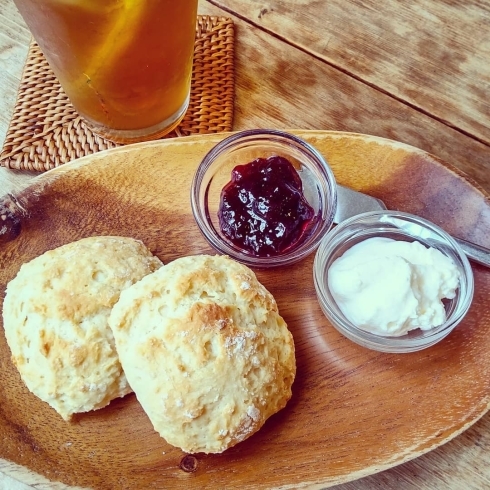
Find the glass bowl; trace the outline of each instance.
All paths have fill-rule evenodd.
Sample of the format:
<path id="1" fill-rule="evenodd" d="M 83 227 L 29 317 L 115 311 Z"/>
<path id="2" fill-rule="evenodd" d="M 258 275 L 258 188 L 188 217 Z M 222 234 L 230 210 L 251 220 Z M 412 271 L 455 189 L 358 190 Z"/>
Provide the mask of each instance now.
<path id="1" fill-rule="evenodd" d="M 331 227 L 337 206 L 337 190 L 334 176 L 328 164 L 318 151 L 302 139 L 282 131 L 254 129 L 236 133 L 224 139 L 208 152 L 200 164 L 194 176 L 191 188 L 191 206 L 196 221 L 204 236 L 215 250 L 251 267 L 268 268 L 289 265 L 302 259 L 314 251 L 325 234 Z M 304 196 L 314 211 L 314 216 L 308 226 L 307 232 L 289 249 L 281 254 L 265 257 L 256 256 L 231 242 L 223 233 L 219 225 L 218 213 L 222 188 L 231 180 L 232 171 L 236 166 L 248 163 L 258 158 L 267 158 L 271 156 L 282 156 L 292 163 L 302 182 Z"/>
<path id="2" fill-rule="evenodd" d="M 343 222 L 325 236 L 318 248 L 314 263 L 314 282 L 319 302 L 324 314 L 335 328 L 346 337 L 360 345 L 378 351 L 396 353 L 405 353 L 418 351 L 432 346 L 447 336 L 460 322 L 468 311 L 473 298 L 474 284 L 473 272 L 466 256 L 454 239 L 439 227 L 424 219 L 410 214 L 396 211 L 378 211 L 360 214 Z M 329 288 L 328 281 L 328 271 L 333 262 L 355 244 L 372 237 L 383 237 L 412 242 L 416 240 L 427 246 L 435 248 L 452 259 L 460 273 L 460 281 L 455 298 L 443 301 L 446 312 L 446 322 L 429 330 L 414 329 L 401 336 L 384 336 L 361 329 L 348 320 L 337 304 Z"/>

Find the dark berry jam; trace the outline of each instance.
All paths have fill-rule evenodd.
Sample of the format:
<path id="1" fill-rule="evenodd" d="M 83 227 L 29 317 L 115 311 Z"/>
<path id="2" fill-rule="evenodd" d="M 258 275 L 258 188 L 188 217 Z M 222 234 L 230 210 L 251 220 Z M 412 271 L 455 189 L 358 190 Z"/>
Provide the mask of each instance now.
<path id="1" fill-rule="evenodd" d="M 234 244 L 250 254 L 260 257 L 276 256 L 286 252 L 305 236 L 315 213 L 304 197 L 301 179 L 292 164 L 284 157 L 272 156 L 266 159 L 259 158 L 249 163 L 233 168 L 231 180 L 222 190 L 218 216 L 221 229 L 224 235 Z"/>

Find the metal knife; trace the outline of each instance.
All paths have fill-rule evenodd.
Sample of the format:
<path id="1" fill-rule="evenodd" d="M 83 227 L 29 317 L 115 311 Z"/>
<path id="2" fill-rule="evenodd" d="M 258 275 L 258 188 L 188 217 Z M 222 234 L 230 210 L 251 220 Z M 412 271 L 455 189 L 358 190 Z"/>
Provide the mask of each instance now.
<path id="1" fill-rule="evenodd" d="M 375 211 L 386 210 L 387 208 L 383 201 L 368 195 L 337 184 L 337 210 L 334 219 L 334 223 L 338 224 L 347 219 L 358 214 L 366 212 Z M 483 247 L 457 237 L 453 237 L 470 260 L 490 268 L 490 249 Z"/>

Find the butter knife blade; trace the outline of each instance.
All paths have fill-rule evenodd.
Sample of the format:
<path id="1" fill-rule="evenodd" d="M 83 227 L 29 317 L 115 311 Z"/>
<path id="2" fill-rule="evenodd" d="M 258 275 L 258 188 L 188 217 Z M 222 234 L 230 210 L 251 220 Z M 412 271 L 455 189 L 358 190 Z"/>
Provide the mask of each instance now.
<path id="1" fill-rule="evenodd" d="M 334 218 L 334 223 L 338 224 L 347 219 L 359 214 L 366 212 L 388 210 L 383 201 L 374 197 L 337 184 L 337 209 Z M 490 249 L 481 246 L 460 238 L 452 236 L 461 248 L 469 259 L 486 267 L 490 267 Z"/>
<path id="2" fill-rule="evenodd" d="M 354 216 L 365 212 L 385 210 L 387 209 L 383 201 L 366 194 L 362 193 L 340 185 L 337 185 L 337 207 L 333 223 L 338 224 L 345 220 Z"/>

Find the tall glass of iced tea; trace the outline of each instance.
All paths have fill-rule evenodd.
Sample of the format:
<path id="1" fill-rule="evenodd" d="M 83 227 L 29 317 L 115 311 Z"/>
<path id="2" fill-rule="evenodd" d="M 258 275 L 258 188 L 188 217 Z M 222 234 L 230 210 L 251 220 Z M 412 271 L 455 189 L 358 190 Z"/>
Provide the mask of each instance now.
<path id="1" fill-rule="evenodd" d="M 108 139 L 123 143 L 153 139 L 166 134 L 178 125 L 188 109 L 198 0 L 14 0 L 16 5 L 77 112 L 94 131 Z"/>

